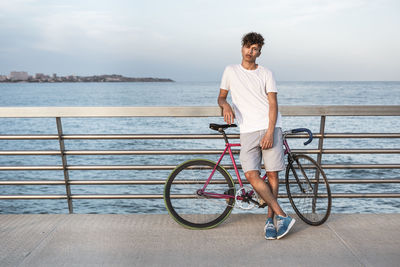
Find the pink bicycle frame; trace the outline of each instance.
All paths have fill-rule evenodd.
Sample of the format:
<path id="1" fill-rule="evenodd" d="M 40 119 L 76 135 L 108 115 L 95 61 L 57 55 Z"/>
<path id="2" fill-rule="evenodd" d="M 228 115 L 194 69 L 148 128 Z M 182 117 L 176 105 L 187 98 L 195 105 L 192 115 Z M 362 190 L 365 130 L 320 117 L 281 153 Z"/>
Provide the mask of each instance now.
<path id="1" fill-rule="evenodd" d="M 219 165 L 228 150 L 229 154 L 239 183 L 241 189 L 243 187 L 243 183 L 240 177 L 240 176 L 232 151 L 231 147 L 238 147 L 241 145 L 237 143 L 234 144 L 230 143 L 226 143 L 226 145 L 225 149 L 214 167 L 209 177 L 201 190 L 201 195 L 216 198 L 222 198 L 226 199 L 230 198 L 234 198 L 235 196 L 228 195 L 226 194 L 210 193 L 205 191 L 213 176 L 215 172 L 218 165 Z M 265 180 L 267 176 L 267 174 L 266 173 L 262 179 Z M 238 200 L 242 200 L 243 198 L 239 196 L 237 198 Z M 252 192 L 251 190 L 250 195 L 252 195 L 253 191 Z"/>
<path id="2" fill-rule="evenodd" d="M 224 151 L 221 155 L 219 159 L 214 167 L 212 172 L 206 182 L 203 188 L 203 192 L 209 183 L 212 177 L 215 172 L 217 167 L 220 163 L 225 155 L 227 150 L 228 150 L 230 157 L 234 167 L 235 172 L 239 182 L 240 186 L 243 186 L 237 167 L 232 151 L 231 147 L 238 146 L 240 146 L 240 144 L 235 144 L 227 143 Z"/>
<path id="3" fill-rule="evenodd" d="M 215 172 L 218 165 L 219 165 L 228 150 L 228 154 L 229 153 L 238 181 L 241 188 L 243 187 L 243 183 L 240 177 L 240 176 L 232 151 L 231 147 L 237 147 L 242 146 L 238 143 L 231 143 L 227 142 L 226 145 L 225 149 L 214 167 L 209 177 L 203 187 L 200 191 L 203 196 L 207 196 L 215 198 L 223 198 L 225 199 L 230 198 L 234 198 L 234 196 L 223 194 L 214 193 L 210 193 L 205 191 L 213 176 Z M 285 149 L 284 153 L 285 155 L 289 153 L 290 153 L 290 149 L 286 139 L 284 138 L 283 142 Z M 267 178 L 267 174 L 265 174 L 262 179 L 264 180 Z M 243 197 L 237 197 L 240 201 Z M 252 194 L 252 192 L 249 193 Z"/>

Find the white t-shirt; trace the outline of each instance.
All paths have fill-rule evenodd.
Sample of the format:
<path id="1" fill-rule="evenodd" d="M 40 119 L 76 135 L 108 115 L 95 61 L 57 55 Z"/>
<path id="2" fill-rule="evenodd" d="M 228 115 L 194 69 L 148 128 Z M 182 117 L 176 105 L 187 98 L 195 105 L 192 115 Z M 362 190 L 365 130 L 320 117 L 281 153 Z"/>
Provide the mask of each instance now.
<path id="1" fill-rule="evenodd" d="M 252 132 L 260 130 L 267 129 L 269 124 L 269 102 L 267 97 L 267 93 L 272 92 L 277 92 L 276 84 L 271 71 L 259 65 L 256 70 L 247 70 L 240 64 L 226 66 L 223 74 L 220 88 L 222 89 L 231 91 L 232 101 L 236 119 L 239 125 L 241 133 Z M 282 127 L 281 122 L 281 115 L 278 111 L 277 118 L 275 127 Z"/>

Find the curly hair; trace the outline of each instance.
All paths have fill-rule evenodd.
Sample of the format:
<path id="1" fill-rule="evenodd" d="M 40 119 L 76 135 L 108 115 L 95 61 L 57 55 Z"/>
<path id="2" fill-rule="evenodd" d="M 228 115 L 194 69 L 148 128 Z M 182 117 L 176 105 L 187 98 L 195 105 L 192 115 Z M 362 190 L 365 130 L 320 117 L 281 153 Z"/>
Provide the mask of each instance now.
<path id="1" fill-rule="evenodd" d="M 242 46 L 249 46 L 254 44 L 258 44 L 260 47 L 261 48 L 264 44 L 264 39 L 262 35 L 258 33 L 254 32 L 250 32 L 250 33 L 245 34 L 242 39 Z"/>

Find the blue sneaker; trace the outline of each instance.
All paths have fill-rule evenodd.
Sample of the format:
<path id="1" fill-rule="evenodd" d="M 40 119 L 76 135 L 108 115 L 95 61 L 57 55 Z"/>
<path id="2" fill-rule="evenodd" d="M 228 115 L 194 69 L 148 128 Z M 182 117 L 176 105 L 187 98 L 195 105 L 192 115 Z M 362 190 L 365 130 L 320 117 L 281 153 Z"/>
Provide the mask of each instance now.
<path id="1" fill-rule="evenodd" d="M 287 234 L 294 224 L 295 223 L 295 219 L 288 216 L 285 217 L 277 215 L 277 239 L 279 239 L 283 237 Z"/>
<path id="2" fill-rule="evenodd" d="M 265 233 L 265 238 L 268 240 L 273 240 L 277 238 L 277 232 L 272 218 L 268 218 L 265 225 L 264 229 Z"/>

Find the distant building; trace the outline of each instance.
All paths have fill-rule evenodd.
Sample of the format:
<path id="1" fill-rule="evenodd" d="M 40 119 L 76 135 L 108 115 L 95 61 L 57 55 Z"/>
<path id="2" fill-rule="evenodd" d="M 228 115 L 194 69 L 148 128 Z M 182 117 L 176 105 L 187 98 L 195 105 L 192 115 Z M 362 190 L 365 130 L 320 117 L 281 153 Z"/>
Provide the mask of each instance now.
<path id="1" fill-rule="evenodd" d="M 35 79 L 41 80 L 39 79 L 44 79 L 45 75 L 42 73 L 36 73 L 35 75 Z"/>
<path id="2" fill-rule="evenodd" d="M 6 75 L 0 75 L 0 81 L 6 81 L 8 78 Z"/>
<path id="3" fill-rule="evenodd" d="M 26 72 L 22 72 L 12 71 L 10 74 L 10 80 L 13 81 L 27 81 L 29 77 L 28 73 Z"/>

